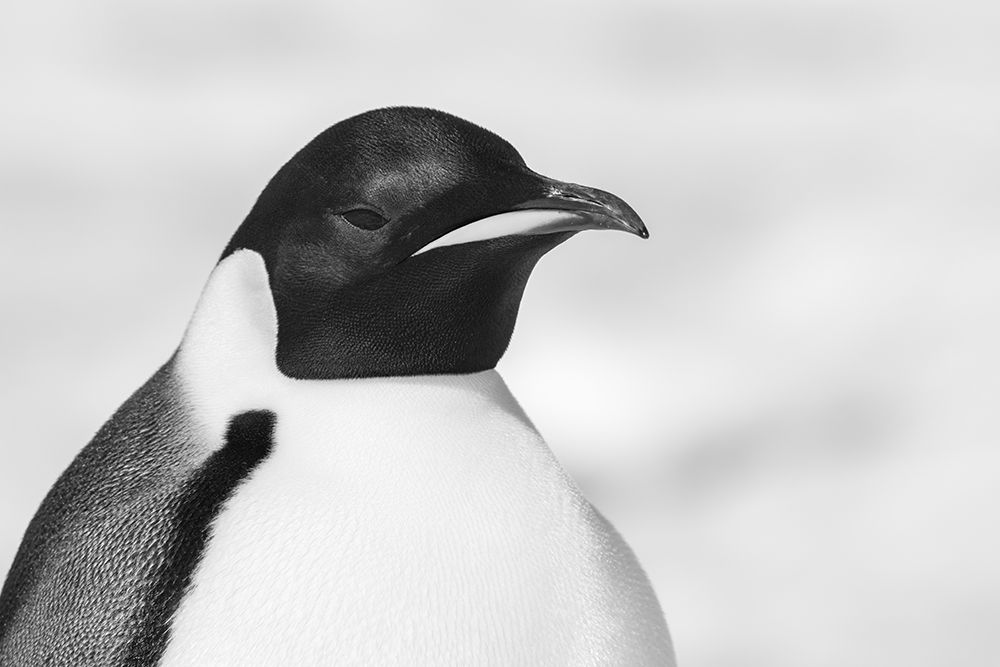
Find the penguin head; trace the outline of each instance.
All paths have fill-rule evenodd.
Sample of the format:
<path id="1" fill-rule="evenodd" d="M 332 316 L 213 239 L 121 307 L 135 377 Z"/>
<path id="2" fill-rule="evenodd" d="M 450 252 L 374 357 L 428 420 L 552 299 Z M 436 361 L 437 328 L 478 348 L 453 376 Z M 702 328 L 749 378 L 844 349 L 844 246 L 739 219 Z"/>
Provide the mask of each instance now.
<path id="1" fill-rule="evenodd" d="M 304 147 L 272 178 L 223 253 L 223 259 L 238 249 L 255 250 L 264 260 L 278 317 L 277 368 L 294 378 L 317 379 L 474 372 L 494 367 L 509 343 L 524 286 L 538 258 L 577 232 L 586 229 L 617 229 L 645 237 L 649 235 L 637 214 L 617 196 L 591 188 L 553 180 L 531 171 L 511 144 L 494 134 L 456 116 L 428 109 L 400 107 L 370 111 L 333 125 Z"/>

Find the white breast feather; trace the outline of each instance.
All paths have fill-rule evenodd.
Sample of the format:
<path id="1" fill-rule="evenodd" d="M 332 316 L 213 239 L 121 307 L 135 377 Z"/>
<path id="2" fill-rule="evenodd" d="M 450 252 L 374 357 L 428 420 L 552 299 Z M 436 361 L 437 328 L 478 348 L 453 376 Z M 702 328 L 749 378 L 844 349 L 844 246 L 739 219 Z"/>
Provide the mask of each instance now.
<path id="1" fill-rule="evenodd" d="M 215 521 L 191 589 L 175 616 L 163 665 L 479 665 L 673 665 L 667 631 L 655 596 L 628 547 L 577 491 L 494 370 L 467 375 L 320 381 L 292 380 L 275 367 L 276 318 L 263 262 L 257 253 L 239 250 L 215 268 L 179 350 L 177 369 L 209 451 L 222 446 L 228 418 L 244 410 L 270 409 L 277 417 L 273 451 L 231 497 Z"/>

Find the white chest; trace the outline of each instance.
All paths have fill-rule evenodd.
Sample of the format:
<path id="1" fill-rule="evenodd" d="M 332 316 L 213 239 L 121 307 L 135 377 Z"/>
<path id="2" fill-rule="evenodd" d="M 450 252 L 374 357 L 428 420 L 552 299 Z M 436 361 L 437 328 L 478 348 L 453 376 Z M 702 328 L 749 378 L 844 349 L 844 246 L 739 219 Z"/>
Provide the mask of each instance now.
<path id="1" fill-rule="evenodd" d="M 493 370 L 472 375 L 299 382 L 282 376 L 274 367 L 274 318 L 262 264 L 253 253 L 236 253 L 215 270 L 189 329 L 176 364 L 194 423 L 209 451 L 222 446 L 227 419 L 243 410 L 266 409 L 277 415 L 271 453 L 234 492 L 214 521 L 191 587 L 174 617 L 163 665 L 487 664 L 667 664 L 669 642 L 656 599 L 627 546 L 579 494 Z"/>
<path id="2" fill-rule="evenodd" d="M 588 602 L 603 584 L 593 532 L 597 528 L 589 507 L 563 475 L 542 441 L 523 419 L 487 399 L 487 394 L 417 381 L 400 384 L 362 381 L 363 387 L 341 391 L 342 387 L 277 396 L 272 409 L 278 415 L 273 452 L 229 500 L 216 522 L 191 591 L 177 614 L 164 664 L 326 664 L 334 658 L 362 664 L 421 661 L 499 662 L 544 657 L 573 643 L 573 632 L 592 612 Z M 499 377 L 492 373 L 470 378 L 479 385 L 498 385 Z"/>

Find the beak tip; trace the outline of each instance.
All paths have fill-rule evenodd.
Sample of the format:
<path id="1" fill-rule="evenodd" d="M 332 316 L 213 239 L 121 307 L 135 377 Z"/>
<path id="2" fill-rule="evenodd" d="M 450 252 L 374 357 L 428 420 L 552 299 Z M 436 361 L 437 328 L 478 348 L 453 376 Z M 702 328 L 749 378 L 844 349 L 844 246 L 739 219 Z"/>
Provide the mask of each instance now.
<path id="1" fill-rule="evenodd" d="M 618 229 L 628 232 L 642 239 L 648 239 L 650 235 L 648 229 L 639 217 L 630 211 L 631 215 L 615 216 Z"/>

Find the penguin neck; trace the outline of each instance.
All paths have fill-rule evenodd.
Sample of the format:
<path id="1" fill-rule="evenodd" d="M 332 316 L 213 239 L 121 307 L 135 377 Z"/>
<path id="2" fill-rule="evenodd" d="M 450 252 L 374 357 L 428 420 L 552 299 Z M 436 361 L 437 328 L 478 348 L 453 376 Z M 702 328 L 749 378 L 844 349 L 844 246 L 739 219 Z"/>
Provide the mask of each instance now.
<path id="1" fill-rule="evenodd" d="M 533 267 L 540 257 L 572 234 L 553 234 L 542 237 L 508 237 L 438 249 L 416 256 L 371 279 L 345 287 L 313 286 L 289 290 L 272 278 L 278 329 L 276 359 L 278 368 L 286 376 L 298 379 L 332 379 L 473 373 L 494 368 L 505 351 L 513 331 L 523 291 Z"/>
<path id="2" fill-rule="evenodd" d="M 256 252 L 240 250 L 221 261 L 208 281 L 177 352 L 168 364 L 179 377 L 186 401 L 197 416 L 208 442 L 222 442 L 231 417 L 247 410 L 271 409 L 297 403 L 305 396 L 318 396 L 339 403 L 349 399 L 365 404 L 388 406 L 413 399 L 418 404 L 453 412 L 460 406 L 488 404 L 511 415 L 531 429 L 530 423 L 496 370 L 465 374 L 414 375 L 398 377 L 374 377 L 362 379 L 316 380 L 295 379 L 279 371 L 275 353 L 277 342 L 277 317 L 263 260 Z"/>

